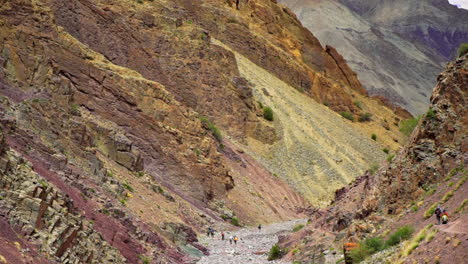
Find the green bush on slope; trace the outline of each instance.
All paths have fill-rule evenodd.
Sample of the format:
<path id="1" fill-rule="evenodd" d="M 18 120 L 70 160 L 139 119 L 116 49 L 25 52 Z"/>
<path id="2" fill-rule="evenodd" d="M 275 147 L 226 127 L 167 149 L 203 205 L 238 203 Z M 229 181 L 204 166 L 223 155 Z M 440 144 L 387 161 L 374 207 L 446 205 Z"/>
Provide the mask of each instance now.
<path id="1" fill-rule="evenodd" d="M 467 52 L 468 54 L 468 43 L 462 43 L 459 48 L 458 51 L 458 57 L 460 57 L 466 54 Z"/>
<path id="2" fill-rule="evenodd" d="M 274 115 L 273 111 L 271 107 L 264 107 L 263 110 L 263 115 L 265 119 L 269 121 L 273 121 L 274 119 Z"/>
<path id="3" fill-rule="evenodd" d="M 400 122 L 399 127 L 400 132 L 409 137 L 419 122 L 421 116 L 417 116 L 410 119 L 404 120 Z"/>

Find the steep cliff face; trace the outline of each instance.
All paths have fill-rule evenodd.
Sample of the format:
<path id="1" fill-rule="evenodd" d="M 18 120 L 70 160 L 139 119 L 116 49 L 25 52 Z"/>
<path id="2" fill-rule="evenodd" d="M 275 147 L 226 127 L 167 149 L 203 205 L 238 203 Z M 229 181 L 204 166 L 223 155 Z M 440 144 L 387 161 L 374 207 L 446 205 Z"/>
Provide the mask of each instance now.
<path id="1" fill-rule="evenodd" d="M 325 45 L 332 45 L 341 53 L 348 62 L 349 66 L 356 72 L 365 89 L 372 95 L 382 96 L 410 111 L 414 114 L 420 114 L 427 110 L 427 104 L 436 80 L 431 76 L 435 76 L 442 70 L 445 63 L 453 58 L 460 43 L 467 39 L 468 29 L 464 21 L 468 19 L 468 11 L 458 9 L 445 1 L 361 1 L 283 0 L 280 2 L 291 8 L 295 12 L 302 23 Z"/>
<path id="2" fill-rule="evenodd" d="M 393 229 L 406 224 L 413 225 L 417 231 L 427 232 L 435 221 L 432 217 L 435 206 L 439 204 L 450 213 L 452 223 L 448 228 L 441 227 L 433 232 L 441 232 L 435 238 L 437 242 L 426 241 L 412 256 L 409 252 L 392 255 L 393 261 L 402 256 L 405 263 L 424 258 L 433 259 L 438 255 L 441 262 L 457 263 L 467 256 L 457 245 L 451 248 L 440 241 L 446 238 L 462 241 L 461 248 L 466 247 L 466 223 L 467 215 L 465 210 L 468 173 L 466 165 L 468 140 L 466 134 L 468 123 L 467 115 L 468 69 L 468 56 L 464 56 L 449 64 L 446 69 L 438 78 L 438 83 L 432 95 L 430 109 L 423 118 L 413 134 L 409 143 L 394 159 L 387 163 L 374 175 L 367 173 L 347 187 L 337 191 L 335 199 L 328 209 L 317 212 L 308 231 L 291 239 L 293 241 L 301 236 L 300 243 L 294 243 L 304 250 L 300 258 L 306 258 L 307 254 L 323 250 L 335 241 L 345 241 L 351 237 L 358 238 L 380 235 L 385 236 L 384 229 Z M 319 234 L 327 234 L 327 238 L 319 242 Z M 291 240 L 285 240 L 291 247 Z"/>

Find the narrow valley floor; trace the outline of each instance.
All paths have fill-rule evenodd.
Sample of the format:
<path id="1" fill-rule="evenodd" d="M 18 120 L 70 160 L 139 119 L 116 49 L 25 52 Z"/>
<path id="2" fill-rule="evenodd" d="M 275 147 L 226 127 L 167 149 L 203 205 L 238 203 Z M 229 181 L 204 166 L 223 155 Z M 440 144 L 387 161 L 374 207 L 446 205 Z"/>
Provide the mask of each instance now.
<path id="1" fill-rule="evenodd" d="M 273 261 L 268 261 L 267 259 L 270 248 L 279 241 L 277 236 L 291 232 L 295 225 L 301 224 L 305 224 L 307 220 L 293 220 L 288 222 L 278 223 L 262 227 L 261 232 L 256 228 L 243 228 L 236 231 L 225 232 L 225 241 L 221 240 L 220 230 L 215 234 L 214 238 L 209 238 L 205 236 L 200 239 L 200 242 L 210 250 L 210 255 L 202 257 L 198 264 L 267 264 L 265 263 L 274 264 L 282 263 L 280 264 L 292 263 L 279 260 Z M 236 243 L 229 244 L 229 236 L 237 236 L 240 240 Z"/>

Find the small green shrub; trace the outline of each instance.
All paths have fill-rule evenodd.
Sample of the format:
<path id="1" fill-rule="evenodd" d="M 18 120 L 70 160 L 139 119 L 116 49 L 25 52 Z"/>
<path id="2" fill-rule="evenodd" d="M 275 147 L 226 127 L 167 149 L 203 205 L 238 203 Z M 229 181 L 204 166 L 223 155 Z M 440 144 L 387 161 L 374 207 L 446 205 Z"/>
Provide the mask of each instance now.
<path id="1" fill-rule="evenodd" d="M 268 261 L 270 261 L 275 260 L 280 258 L 284 255 L 285 251 L 277 244 L 275 244 L 270 250 L 268 256 Z"/>
<path id="2" fill-rule="evenodd" d="M 75 116 L 79 116 L 80 112 L 79 111 L 79 106 L 76 104 L 72 104 L 70 107 L 70 114 Z"/>
<path id="3" fill-rule="evenodd" d="M 372 120 L 372 114 L 367 112 L 365 113 L 360 114 L 358 121 L 359 119 L 359 122 L 368 122 Z"/>
<path id="4" fill-rule="evenodd" d="M 383 239 L 379 237 L 373 237 L 369 238 L 366 238 L 368 239 L 364 240 L 363 244 L 367 247 L 370 254 L 373 254 L 380 251 L 384 249 L 385 245 L 385 243 Z"/>
<path id="5" fill-rule="evenodd" d="M 346 119 L 351 120 L 349 121 L 354 121 L 354 115 L 353 117 L 352 113 L 348 112 L 343 112 L 339 113 L 342 114 L 340 115 Z"/>
<path id="6" fill-rule="evenodd" d="M 40 180 L 38 182 L 45 190 L 48 186 L 48 185 L 46 181 Z"/>
<path id="7" fill-rule="evenodd" d="M 273 121 L 274 119 L 274 115 L 273 111 L 271 107 L 264 107 L 263 110 L 263 115 L 265 119 L 269 121 Z"/>
<path id="8" fill-rule="evenodd" d="M 443 204 L 444 203 L 448 201 L 454 194 L 454 192 L 452 191 L 447 192 L 443 197 L 442 200 Z"/>
<path id="9" fill-rule="evenodd" d="M 449 181 L 452 177 L 456 175 L 461 171 L 463 170 L 463 165 L 462 165 L 458 167 L 456 167 L 454 168 L 450 170 L 450 171 L 444 180 L 447 181 Z"/>
<path id="10" fill-rule="evenodd" d="M 419 116 L 411 118 L 406 120 L 402 120 L 399 124 L 399 130 L 406 136 L 410 136 L 413 131 L 418 124 L 421 118 L 420 114 Z"/>
<path id="11" fill-rule="evenodd" d="M 232 225 L 236 226 L 240 226 L 239 219 L 236 217 L 232 217 L 230 221 Z"/>
<path id="12" fill-rule="evenodd" d="M 377 163 L 373 163 L 369 169 L 370 170 L 368 170 L 371 175 L 375 174 L 379 168 L 380 167 Z"/>
<path id="13" fill-rule="evenodd" d="M 360 101 L 355 101 L 354 104 L 355 106 L 362 110 L 363 109 L 362 104 Z"/>
<path id="14" fill-rule="evenodd" d="M 430 208 L 428 208 L 424 214 L 424 218 L 426 219 L 430 217 L 434 214 L 435 210 L 437 207 L 438 203 L 434 203 Z"/>
<path id="15" fill-rule="evenodd" d="M 395 157 L 395 154 L 391 154 L 387 156 L 387 160 L 390 164 L 392 162 Z"/>
<path id="16" fill-rule="evenodd" d="M 364 244 L 360 244 L 360 246 L 355 248 L 350 251 L 350 256 L 353 261 L 353 263 L 359 263 L 366 259 L 367 257 L 371 255 L 369 249 Z"/>
<path id="17" fill-rule="evenodd" d="M 427 112 L 425 116 L 427 120 L 428 119 L 435 119 L 436 117 L 436 113 L 431 107 Z"/>
<path id="18" fill-rule="evenodd" d="M 201 116 L 200 119 L 203 125 L 204 124 L 212 133 L 212 134 L 215 138 L 217 140 L 220 142 L 222 140 L 222 136 L 221 132 L 208 118 Z"/>
<path id="19" fill-rule="evenodd" d="M 127 183 L 123 183 L 122 186 L 123 188 L 131 192 L 134 192 L 134 190 L 132 186 Z"/>
<path id="20" fill-rule="evenodd" d="M 459 180 L 456 185 L 454 189 L 456 192 L 468 179 L 468 174 L 466 174 L 467 171 L 465 170 L 464 172 L 465 174 L 462 179 Z"/>
<path id="21" fill-rule="evenodd" d="M 459 48 L 458 51 L 458 57 L 460 57 L 468 53 L 468 43 L 462 43 Z"/>
<path id="22" fill-rule="evenodd" d="M 384 148 L 383 151 L 384 153 L 389 154 L 389 149 L 388 148 Z"/>
<path id="23" fill-rule="evenodd" d="M 293 227 L 293 232 L 296 232 L 302 229 L 304 226 L 303 224 L 298 224 Z"/>
<path id="24" fill-rule="evenodd" d="M 391 234 L 386 242 L 387 247 L 388 246 L 392 246 L 396 245 L 405 240 L 409 239 L 414 231 L 414 229 L 412 226 L 408 226 L 408 225 L 400 228 L 392 234 Z"/>
<path id="25" fill-rule="evenodd" d="M 455 213 L 459 213 L 464 211 L 466 205 L 468 205 L 468 199 L 464 199 L 466 200 L 463 200 L 459 207 L 455 210 Z"/>
<path id="26" fill-rule="evenodd" d="M 372 134 L 371 137 L 372 140 L 376 141 L 377 139 L 377 135 L 376 134 Z"/>
<path id="27" fill-rule="evenodd" d="M 144 264 L 150 264 L 151 260 L 151 258 L 147 256 L 141 255 L 138 256 L 138 257 L 142 262 Z"/>

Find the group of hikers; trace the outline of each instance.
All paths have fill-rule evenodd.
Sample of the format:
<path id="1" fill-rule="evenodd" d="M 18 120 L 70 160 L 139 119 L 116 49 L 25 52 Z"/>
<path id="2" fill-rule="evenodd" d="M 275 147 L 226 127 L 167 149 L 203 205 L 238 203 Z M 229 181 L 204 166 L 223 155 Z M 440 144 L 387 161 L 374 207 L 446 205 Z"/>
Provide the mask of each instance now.
<path id="1" fill-rule="evenodd" d="M 441 208 L 441 207 L 442 206 L 438 205 L 434 212 L 434 213 L 436 216 L 437 220 L 437 224 L 440 225 L 441 223 L 443 224 L 447 224 L 448 222 L 449 216 L 446 210 Z"/>
<path id="2" fill-rule="evenodd" d="M 228 239 L 230 244 L 234 243 L 236 245 L 239 240 L 240 240 L 238 236 L 236 235 L 230 235 Z M 214 238 L 214 235 L 217 231 L 211 227 L 208 227 L 207 232 L 207 237 L 208 237 L 212 236 L 210 237 Z M 224 241 L 226 237 L 224 232 L 220 232 L 221 240 L 223 240 Z M 260 223 L 258 226 L 259 233 L 261 231 L 262 227 L 262 226 Z"/>

